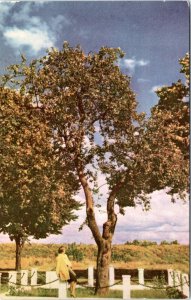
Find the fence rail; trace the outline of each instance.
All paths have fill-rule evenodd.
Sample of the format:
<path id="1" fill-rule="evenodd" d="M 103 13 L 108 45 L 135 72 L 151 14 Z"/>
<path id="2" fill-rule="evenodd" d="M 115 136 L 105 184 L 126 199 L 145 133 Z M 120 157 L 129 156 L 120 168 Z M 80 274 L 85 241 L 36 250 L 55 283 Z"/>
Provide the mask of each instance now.
<path id="1" fill-rule="evenodd" d="M 130 292 L 137 287 L 144 289 L 166 289 L 167 287 L 179 289 L 186 297 L 189 297 L 189 278 L 187 274 L 183 274 L 179 271 L 169 270 L 148 270 L 140 269 L 136 270 L 120 269 L 116 269 L 112 266 L 110 266 L 109 271 L 109 284 L 107 287 L 114 289 L 117 287 L 123 291 L 123 299 L 130 299 Z M 14 271 L 4 272 L 0 272 L 0 284 L 6 283 L 10 286 L 32 287 L 34 288 L 40 287 L 52 289 L 58 289 L 58 298 L 62 299 L 64 294 L 64 300 L 67 296 L 67 283 L 59 282 L 58 278 L 55 271 L 37 272 L 37 269 L 33 269 L 30 271 L 26 270 L 22 270 L 19 272 Z M 92 265 L 86 270 L 75 270 L 78 278 L 82 278 L 86 279 L 87 284 L 82 283 L 78 280 L 78 286 L 85 287 L 94 288 L 94 277 L 96 273 Z M 154 281 L 151 281 L 157 276 L 163 275 L 164 283 L 163 281 L 163 286 L 158 287 L 154 285 Z M 121 279 L 117 281 L 118 277 Z"/>

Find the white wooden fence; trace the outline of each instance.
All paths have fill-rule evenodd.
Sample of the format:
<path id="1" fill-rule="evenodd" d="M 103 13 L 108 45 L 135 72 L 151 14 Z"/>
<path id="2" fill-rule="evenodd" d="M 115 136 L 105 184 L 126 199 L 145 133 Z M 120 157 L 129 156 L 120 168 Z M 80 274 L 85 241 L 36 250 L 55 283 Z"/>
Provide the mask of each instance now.
<path id="1" fill-rule="evenodd" d="M 136 290 L 137 288 L 141 289 L 148 288 L 145 284 L 144 275 L 144 269 L 138 269 L 138 285 L 131 285 L 131 275 L 122 275 L 122 284 L 117 286 L 115 283 L 115 270 L 113 266 L 109 266 L 109 284 L 110 288 L 115 289 L 119 289 L 123 291 L 123 299 L 131 299 L 131 290 Z M 167 270 L 168 274 L 168 286 L 175 287 L 181 291 L 185 296 L 189 297 L 189 279 L 188 275 L 179 271 L 175 271 L 171 269 Z M 67 299 L 67 283 L 59 282 L 58 278 L 55 271 L 46 271 L 46 284 L 40 287 L 51 289 L 58 289 L 58 299 Z M 31 269 L 30 273 L 31 281 L 30 285 L 28 284 L 29 272 L 28 270 L 23 270 L 19 273 L 21 274 L 20 285 L 23 287 L 29 288 L 34 287 L 38 287 L 37 280 L 38 275 L 36 269 Z M 94 287 L 94 270 L 93 266 L 89 266 L 88 271 L 88 287 Z M 9 286 L 16 286 L 17 282 L 17 273 L 18 272 L 14 271 L 9 272 Z M 0 284 L 1 282 L 1 272 L 0 274 Z"/>

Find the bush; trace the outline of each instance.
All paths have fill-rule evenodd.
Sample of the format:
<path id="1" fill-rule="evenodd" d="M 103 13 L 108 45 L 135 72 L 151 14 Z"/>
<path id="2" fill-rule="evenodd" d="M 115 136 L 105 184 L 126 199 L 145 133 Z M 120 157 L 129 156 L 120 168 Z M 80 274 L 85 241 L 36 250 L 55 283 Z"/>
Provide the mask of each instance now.
<path id="1" fill-rule="evenodd" d="M 179 242 L 176 240 L 175 240 L 171 242 L 169 242 L 165 240 L 161 241 L 160 245 L 179 245 Z"/>
<path id="2" fill-rule="evenodd" d="M 156 288 L 163 289 L 166 283 L 164 272 L 163 273 L 162 271 L 160 276 L 155 276 L 153 279 L 153 284 Z"/>
<path id="3" fill-rule="evenodd" d="M 125 244 L 125 245 L 129 245 L 144 246 L 148 246 L 157 245 L 157 242 L 145 240 L 135 240 L 137 239 L 133 240 L 132 242 L 127 241 Z"/>
<path id="4" fill-rule="evenodd" d="M 67 255 L 72 257 L 72 260 L 77 261 L 77 262 L 82 261 L 84 256 L 83 252 L 78 249 L 75 243 L 73 243 L 69 245 L 67 251 L 66 249 L 66 253 Z"/>
<path id="5" fill-rule="evenodd" d="M 178 245 L 179 245 L 179 242 L 176 240 L 175 240 L 171 242 L 171 244 Z"/>
<path id="6" fill-rule="evenodd" d="M 166 290 L 167 295 L 169 299 L 179 299 L 188 298 L 186 297 L 182 294 L 182 292 L 177 289 L 173 287 L 167 287 Z"/>

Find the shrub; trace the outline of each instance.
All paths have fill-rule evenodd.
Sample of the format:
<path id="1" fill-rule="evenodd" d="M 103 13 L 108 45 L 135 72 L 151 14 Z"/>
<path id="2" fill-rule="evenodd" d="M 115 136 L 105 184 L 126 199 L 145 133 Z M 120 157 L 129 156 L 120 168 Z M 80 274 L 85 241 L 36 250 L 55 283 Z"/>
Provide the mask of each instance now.
<path id="1" fill-rule="evenodd" d="M 126 245 L 131 245 L 142 246 L 146 246 L 157 245 L 157 242 L 145 240 L 135 240 L 137 239 L 133 240 L 132 242 L 127 241 L 125 244 Z"/>
<path id="2" fill-rule="evenodd" d="M 167 295 L 169 299 L 179 299 L 188 298 L 186 297 L 182 294 L 182 292 L 177 289 L 173 287 L 167 287 L 166 290 Z"/>
<path id="3" fill-rule="evenodd" d="M 78 249 L 75 243 L 73 243 L 69 245 L 67 250 L 66 253 L 67 255 L 72 257 L 72 260 L 77 261 L 78 261 L 78 262 L 83 260 L 84 255 L 83 252 Z"/>

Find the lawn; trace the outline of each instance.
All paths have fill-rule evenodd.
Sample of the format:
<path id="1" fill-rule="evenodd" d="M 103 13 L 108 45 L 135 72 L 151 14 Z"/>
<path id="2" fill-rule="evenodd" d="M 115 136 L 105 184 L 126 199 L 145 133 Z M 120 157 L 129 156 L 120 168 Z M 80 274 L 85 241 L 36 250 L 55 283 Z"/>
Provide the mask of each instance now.
<path id="1" fill-rule="evenodd" d="M 29 291 L 22 289 L 24 288 L 19 288 L 11 287 L 11 288 L 8 293 L 8 289 L 4 287 L 2 292 L 1 290 L 0 294 L 1 292 L 11 295 L 9 296 L 24 296 L 29 297 L 27 296 L 40 297 L 58 297 L 58 291 L 59 290 L 55 289 L 33 288 Z M 168 299 L 168 295 L 165 290 L 135 290 L 131 291 L 131 298 L 138 298 L 157 299 Z M 98 296 L 94 294 L 94 288 L 77 288 L 76 291 L 76 297 L 79 298 L 98 298 Z M 108 295 L 106 296 L 101 297 L 103 298 L 118 298 L 122 299 L 122 291 L 114 290 L 110 290 Z M 70 298 L 70 292 L 68 288 L 67 297 Z"/>

